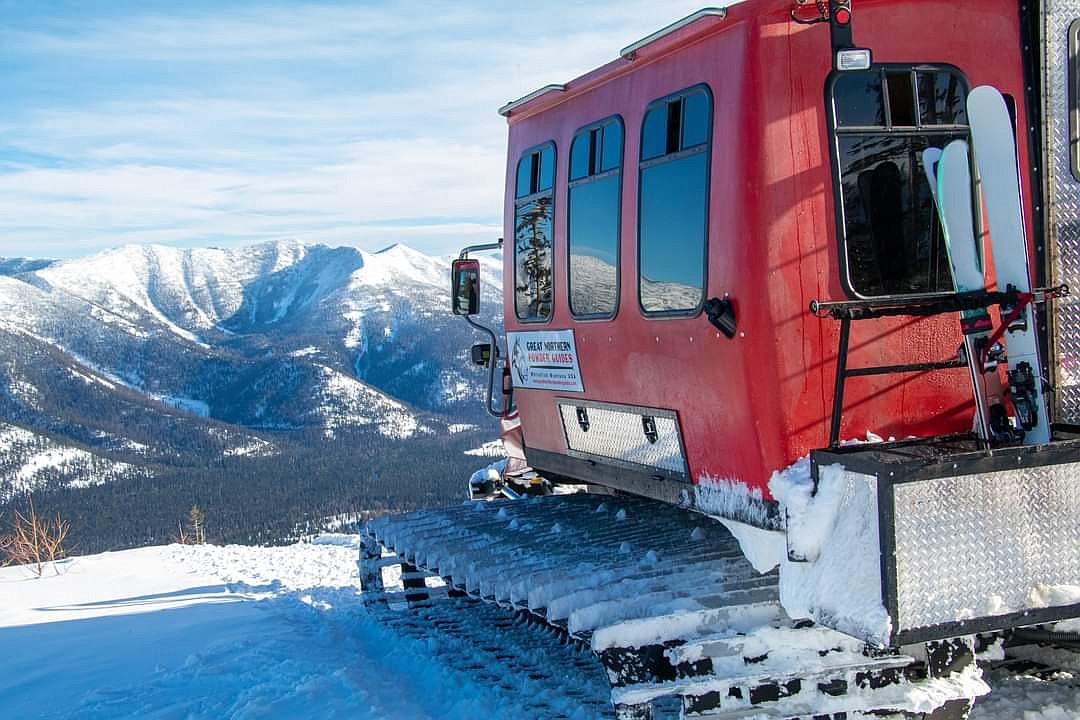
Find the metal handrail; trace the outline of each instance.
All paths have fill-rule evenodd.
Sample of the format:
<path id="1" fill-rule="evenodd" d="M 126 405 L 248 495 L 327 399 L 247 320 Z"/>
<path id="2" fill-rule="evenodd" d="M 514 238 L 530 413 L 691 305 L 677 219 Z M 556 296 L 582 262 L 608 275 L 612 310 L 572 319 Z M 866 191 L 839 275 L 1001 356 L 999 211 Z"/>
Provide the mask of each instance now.
<path id="1" fill-rule="evenodd" d="M 544 95 L 554 92 L 564 92 L 567 87 L 565 84 L 549 84 L 518 99 L 510 102 L 499 108 L 498 113 L 502 116 L 508 116 L 512 111 L 529 102 Z"/>
<path id="2" fill-rule="evenodd" d="M 643 48 L 701 19 L 708 17 L 725 18 L 727 13 L 726 8 L 708 7 L 697 11 L 659 30 L 624 48 L 620 52 L 620 57 L 627 60 L 633 60 L 636 53 Z"/>

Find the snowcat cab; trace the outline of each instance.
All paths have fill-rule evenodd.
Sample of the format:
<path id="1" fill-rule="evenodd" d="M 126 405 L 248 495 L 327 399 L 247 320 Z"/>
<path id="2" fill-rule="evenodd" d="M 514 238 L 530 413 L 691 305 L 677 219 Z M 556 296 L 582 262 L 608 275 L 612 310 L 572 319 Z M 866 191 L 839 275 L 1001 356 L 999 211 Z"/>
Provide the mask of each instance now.
<path id="1" fill-rule="evenodd" d="M 489 400 L 530 469 L 553 483 L 587 484 L 608 493 L 463 508 L 415 520 L 386 518 L 369 525 L 369 537 L 463 590 L 531 613 L 590 647 L 607 669 L 619 717 L 649 717 L 662 698 L 677 697 L 686 716 L 743 717 L 757 711 L 788 717 L 868 710 L 964 718 L 973 698 L 986 691 L 973 662 L 978 653 L 1069 643 L 1052 623 L 1080 616 L 1080 427 L 1080 316 L 1066 286 L 1080 283 L 1079 7 L 1067 2 L 896 0 L 748 0 L 725 8 L 706 8 L 623 49 L 618 59 L 566 84 L 550 85 L 499 109 L 509 122 L 504 261 L 505 343 L 491 333 Z M 995 167 L 974 150 L 987 136 L 983 97 L 1004 98 L 1016 151 Z M 1007 246 L 1000 214 L 1000 177 L 1019 183 L 1018 228 Z M 978 287 L 960 286 L 962 234 L 973 237 Z M 946 170 L 925 158 L 937 151 L 975 159 Z M 1039 344 L 1026 366 L 1015 365 L 1021 335 Z"/>

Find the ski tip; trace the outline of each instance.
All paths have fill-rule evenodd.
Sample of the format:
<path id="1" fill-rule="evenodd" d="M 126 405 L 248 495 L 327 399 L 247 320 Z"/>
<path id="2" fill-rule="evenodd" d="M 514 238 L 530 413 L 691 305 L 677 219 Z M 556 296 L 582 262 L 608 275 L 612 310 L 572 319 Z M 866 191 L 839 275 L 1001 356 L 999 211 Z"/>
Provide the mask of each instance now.
<path id="1" fill-rule="evenodd" d="M 964 138 L 951 141 L 940 154 L 940 158 L 952 159 L 953 157 L 958 155 L 964 158 L 965 164 L 969 151 L 968 143 Z"/>
<path id="2" fill-rule="evenodd" d="M 1004 97 L 998 88 L 988 85 L 982 85 L 975 88 L 968 93 L 967 104 L 968 108 L 975 106 L 980 106 L 985 107 L 991 104 L 999 104 L 1004 108 L 1006 105 Z"/>

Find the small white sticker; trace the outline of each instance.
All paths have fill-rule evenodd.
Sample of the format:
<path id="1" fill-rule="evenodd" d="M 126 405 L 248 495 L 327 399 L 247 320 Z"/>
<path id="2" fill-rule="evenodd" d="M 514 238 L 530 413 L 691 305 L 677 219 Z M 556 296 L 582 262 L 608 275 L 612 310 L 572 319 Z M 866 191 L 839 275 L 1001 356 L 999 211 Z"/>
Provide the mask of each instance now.
<path id="1" fill-rule="evenodd" d="M 533 389 L 578 392 L 584 392 L 579 366 L 573 330 L 555 331 L 507 332 L 512 379 L 515 387 Z"/>

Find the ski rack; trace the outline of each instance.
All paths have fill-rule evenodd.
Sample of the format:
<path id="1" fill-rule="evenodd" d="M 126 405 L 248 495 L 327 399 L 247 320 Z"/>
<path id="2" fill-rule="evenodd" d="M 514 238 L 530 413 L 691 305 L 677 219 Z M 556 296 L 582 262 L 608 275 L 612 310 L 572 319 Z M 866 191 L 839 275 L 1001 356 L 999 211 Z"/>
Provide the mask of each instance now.
<path id="1" fill-rule="evenodd" d="M 944 361 L 849 368 L 848 363 L 851 323 L 855 321 L 878 319 L 886 317 L 928 317 L 994 306 L 1013 307 L 1022 301 L 1021 294 L 1015 290 L 1005 292 L 985 290 L 947 295 L 929 295 L 829 302 L 812 301 L 809 308 L 811 313 L 820 319 L 831 318 L 841 322 L 828 448 L 834 449 L 840 446 L 840 435 L 846 382 L 848 378 L 888 374 L 934 371 L 966 367 L 967 363 L 960 358 Z M 1034 303 L 1044 303 L 1049 299 L 1069 295 L 1069 286 L 1063 285 L 1053 288 L 1039 288 L 1032 294 Z"/>

